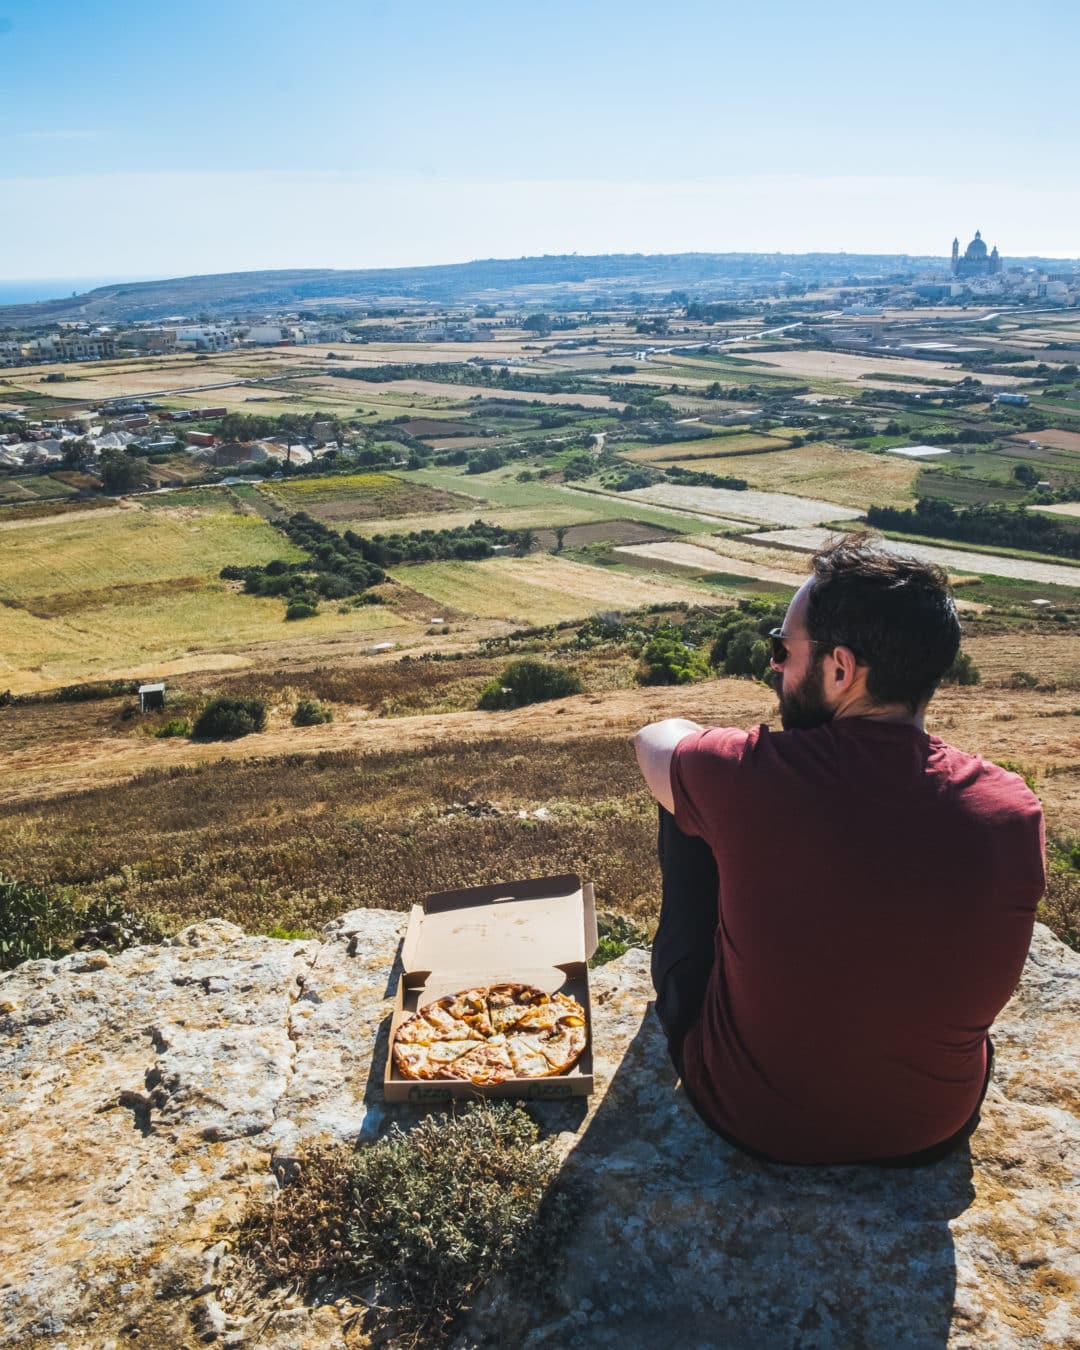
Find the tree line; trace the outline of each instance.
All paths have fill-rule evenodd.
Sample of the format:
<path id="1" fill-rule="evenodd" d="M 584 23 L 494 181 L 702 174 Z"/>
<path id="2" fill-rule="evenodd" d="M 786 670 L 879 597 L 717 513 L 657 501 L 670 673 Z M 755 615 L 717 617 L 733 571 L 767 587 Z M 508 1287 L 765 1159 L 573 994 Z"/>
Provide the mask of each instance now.
<path id="1" fill-rule="evenodd" d="M 315 614 L 320 600 L 359 597 L 386 579 L 384 567 L 401 563 L 446 560 L 473 560 L 490 556 L 498 546 L 528 548 L 530 531 L 508 530 L 477 519 L 472 525 L 445 530 L 373 535 L 370 539 L 349 530 L 339 534 L 303 511 L 276 523 L 294 545 L 309 555 L 303 562 L 289 562 L 277 559 L 262 566 L 225 566 L 218 575 L 224 580 L 242 581 L 247 594 L 283 597 L 287 604 L 286 618 L 299 619 Z"/>
<path id="2" fill-rule="evenodd" d="M 996 545 L 1057 555 L 1069 558 L 1080 558 L 1080 533 L 1048 516 L 1029 512 L 1023 507 L 1013 509 L 997 504 L 978 505 L 957 509 L 946 501 L 934 498 L 920 498 L 914 510 L 871 505 L 867 512 L 867 523 L 882 529 L 965 542 Z"/>

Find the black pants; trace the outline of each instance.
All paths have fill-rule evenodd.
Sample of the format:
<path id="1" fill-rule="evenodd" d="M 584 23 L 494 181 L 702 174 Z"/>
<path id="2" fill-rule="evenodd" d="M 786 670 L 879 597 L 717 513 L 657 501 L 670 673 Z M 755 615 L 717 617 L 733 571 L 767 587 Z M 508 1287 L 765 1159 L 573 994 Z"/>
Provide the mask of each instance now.
<path id="1" fill-rule="evenodd" d="M 719 880 L 713 852 L 702 839 L 683 834 L 672 816 L 662 805 L 659 809 L 658 853 L 662 876 L 662 898 L 660 918 L 652 950 L 652 979 L 656 994 L 655 1009 L 666 1035 L 671 1059 L 682 1078 L 683 1074 L 683 1042 L 698 1018 L 715 961 Z M 975 1132 L 993 1068 L 993 1044 L 987 1037 L 987 1070 L 979 1100 L 971 1117 L 954 1135 L 928 1148 L 902 1156 L 872 1160 L 872 1165 L 887 1167 L 918 1167 L 938 1161 L 960 1147 Z M 777 1162 L 724 1132 L 715 1131 L 735 1147 L 755 1158 Z"/>

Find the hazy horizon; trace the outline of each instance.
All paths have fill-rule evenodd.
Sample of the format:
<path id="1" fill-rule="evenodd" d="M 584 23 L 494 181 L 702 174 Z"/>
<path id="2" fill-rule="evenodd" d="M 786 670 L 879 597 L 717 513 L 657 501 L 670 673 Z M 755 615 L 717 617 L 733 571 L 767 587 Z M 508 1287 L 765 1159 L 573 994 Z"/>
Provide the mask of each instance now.
<path id="1" fill-rule="evenodd" d="M 564 253 L 835 252 L 946 256 L 954 234 L 965 244 L 977 227 L 1004 257 L 1077 258 L 1080 181 L 1074 173 L 1072 66 L 1080 13 L 1049 0 L 1029 0 L 1023 30 L 1046 35 L 1037 61 L 1017 60 L 1015 9 L 1003 0 L 942 8 L 933 0 L 912 0 L 901 14 L 833 0 L 824 13 L 797 0 L 765 0 L 753 9 L 682 0 L 661 12 L 636 0 L 550 1 L 542 11 L 474 0 L 466 8 L 422 0 L 313 0 L 302 10 L 285 0 L 191 0 L 180 10 L 112 0 L 89 7 L 72 0 L 0 0 L 0 70 L 6 94 L 0 184 L 6 207 L 3 267 L 14 283 L 59 277 L 165 277 L 302 267 L 373 268 Z"/>

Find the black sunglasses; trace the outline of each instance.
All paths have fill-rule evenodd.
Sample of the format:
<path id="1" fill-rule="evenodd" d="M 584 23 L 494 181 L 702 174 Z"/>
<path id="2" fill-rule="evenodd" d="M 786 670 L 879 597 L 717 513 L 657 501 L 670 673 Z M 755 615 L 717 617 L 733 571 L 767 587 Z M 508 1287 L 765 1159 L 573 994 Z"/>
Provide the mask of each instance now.
<path id="1" fill-rule="evenodd" d="M 841 645 L 846 646 L 851 650 L 860 664 L 864 663 L 858 652 L 848 643 L 829 642 L 808 638 L 793 638 L 784 634 L 780 628 L 774 628 L 767 634 L 771 648 L 771 661 L 778 666 L 783 665 L 790 656 L 787 644 L 793 642 L 808 642 L 816 646 L 831 649 Z"/>

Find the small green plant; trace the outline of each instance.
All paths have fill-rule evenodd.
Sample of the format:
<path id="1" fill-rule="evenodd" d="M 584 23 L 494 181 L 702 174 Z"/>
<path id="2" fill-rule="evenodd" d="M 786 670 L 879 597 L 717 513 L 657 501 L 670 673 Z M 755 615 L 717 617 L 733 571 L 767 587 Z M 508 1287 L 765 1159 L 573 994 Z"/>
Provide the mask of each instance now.
<path id="1" fill-rule="evenodd" d="M 496 1274 L 542 1284 L 553 1279 L 556 1255 L 573 1221 L 575 1207 L 569 1191 L 552 1189 L 560 1166 L 555 1141 L 540 1139 L 537 1125 L 521 1107 L 503 1102 L 476 1102 L 449 1116 L 428 1116 L 406 1133 L 395 1124 L 384 1139 L 357 1148 L 342 1146 L 312 1152 L 302 1160 L 299 1179 L 285 1188 L 271 1205 L 252 1207 L 241 1222 L 240 1242 L 267 1287 L 287 1281 L 309 1289 L 322 1278 L 358 1292 L 372 1311 L 370 1332 L 390 1333 L 393 1345 L 445 1345 L 458 1317 L 470 1308 L 479 1290 Z"/>
<path id="2" fill-rule="evenodd" d="M 519 707 L 538 702 L 570 696 L 582 692 L 582 682 L 574 670 L 528 658 L 521 658 L 510 663 L 499 678 L 488 684 L 481 692 L 478 707 L 485 710 L 494 710 Z"/>
<path id="3" fill-rule="evenodd" d="M 1034 792 L 1036 783 L 1035 775 L 1020 764 L 1010 759 L 998 761 L 993 761 L 997 766 L 1009 772 L 1019 775 L 1030 790 Z"/>
<path id="4" fill-rule="evenodd" d="M 10 969 L 26 960 L 58 958 L 75 948 L 93 947 L 117 951 L 138 941 L 158 941 L 162 935 L 153 920 L 133 916 L 115 902 L 104 900 L 81 903 L 70 887 L 53 891 L 0 873 L 0 970 Z"/>
<path id="5" fill-rule="evenodd" d="M 5 876 L 0 873 L 0 969 L 9 969 L 26 960 L 53 956 L 57 927 L 57 916 L 47 893 L 43 888 Z"/>
<path id="6" fill-rule="evenodd" d="M 299 620 L 316 616 L 319 612 L 317 606 L 306 601 L 300 600 L 294 600 L 288 604 L 284 618 L 289 621 Z"/>
<path id="7" fill-rule="evenodd" d="M 318 725 L 328 723 L 333 720 L 333 713 L 330 707 L 316 699 L 310 698 L 303 698 L 298 701 L 296 709 L 291 719 L 293 725 L 302 727 Z"/>
<path id="8" fill-rule="evenodd" d="M 599 941 L 597 949 L 588 964 L 594 968 L 622 956 L 631 948 L 640 948 L 647 949 L 652 945 L 646 931 L 622 915 L 611 913 L 603 913 L 598 916 L 598 929 Z"/>
<path id="9" fill-rule="evenodd" d="M 277 940 L 305 940 L 311 937 L 311 933 L 299 928 L 292 928 L 278 924 L 276 924 L 265 933 L 266 937 Z"/>
<path id="10" fill-rule="evenodd" d="M 185 718 L 172 718 L 154 730 L 152 734 L 157 738 L 188 737 L 191 733 L 191 722 Z"/>
<path id="11" fill-rule="evenodd" d="M 1015 690 L 1023 690 L 1036 688 L 1038 684 L 1038 680 L 1036 676 L 1029 672 L 1025 671 L 1016 671 L 1011 674 L 1008 681 L 1009 687 Z"/>
<path id="12" fill-rule="evenodd" d="M 257 698 L 219 696 L 210 700 L 198 717 L 191 731 L 192 738 L 209 740 L 234 739 L 264 730 L 266 723 L 266 711 L 264 702 Z"/>

